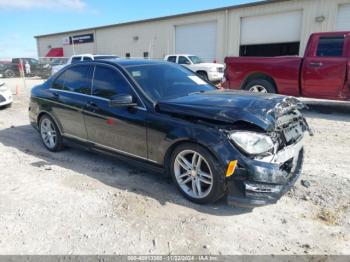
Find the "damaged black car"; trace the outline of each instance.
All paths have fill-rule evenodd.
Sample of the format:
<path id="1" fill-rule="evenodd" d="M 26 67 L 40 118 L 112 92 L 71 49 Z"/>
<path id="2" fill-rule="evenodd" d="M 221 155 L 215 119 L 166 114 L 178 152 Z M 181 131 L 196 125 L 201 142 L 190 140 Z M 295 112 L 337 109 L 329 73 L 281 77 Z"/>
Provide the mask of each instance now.
<path id="1" fill-rule="evenodd" d="M 275 203 L 281 196 L 291 188 L 300 175 L 304 157 L 303 141 L 305 132 L 310 130 L 300 110 L 303 106 L 297 99 L 277 95 L 221 90 L 203 80 L 194 73 L 178 65 L 161 61 L 141 60 L 106 60 L 79 63 L 69 66 L 49 79 L 43 84 L 32 89 L 29 114 L 32 125 L 39 131 L 44 146 L 51 151 L 60 151 L 66 143 L 78 143 L 92 150 L 112 154 L 126 160 L 133 159 L 139 164 L 158 169 L 170 174 L 179 191 L 188 199 L 197 203 L 211 203 L 225 196 L 230 204 L 245 206 L 257 206 Z"/>

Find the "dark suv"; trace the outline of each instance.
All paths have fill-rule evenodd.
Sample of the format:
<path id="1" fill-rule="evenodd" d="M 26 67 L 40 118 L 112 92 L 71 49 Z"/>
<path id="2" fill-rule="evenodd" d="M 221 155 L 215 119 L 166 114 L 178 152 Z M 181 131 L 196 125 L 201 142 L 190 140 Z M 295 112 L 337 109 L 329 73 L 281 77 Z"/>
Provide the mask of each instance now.
<path id="1" fill-rule="evenodd" d="M 256 94 L 240 91 L 219 90 L 190 71 L 178 65 L 166 62 L 145 60 L 106 60 L 77 63 L 67 67 L 44 83 L 32 89 L 29 113 L 32 125 L 39 130 L 43 143 L 48 150 L 55 151 L 61 150 L 64 143 L 71 141 L 78 142 L 93 150 L 103 151 L 130 158 L 170 173 L 179 190 L 189 199 L 198 203 L 213 202 L 226 195 L 231 203 L 248 206 L 264 205 L 276 202 L 294 183 L 300 174 L 303 160 L 303 137 L 308 128 L 306 121 L 299 111 L 302 106 L 297 99 L 269 94 Z"/>
<path id="2" fill-rule="evenodd" d="M 48 64 L 42 63 L 41 64 L 39 60 L 32 58 L 13 58 L 11 62 L 3 63 L 1 64 L 3 64 L 2 69 L 0 66 L 0 74 L 7 78 L 11 78 L 20 76 L 20 63 L 24 64 L 23 65 L 23 70 L 26 77 L 37 76 L 46 79 L 51 75 L 51 66 Z M 28 62 L 30 66 L 30 70 L 31 72 L 29 75 L 27 74 L 24 66 L 26 62 Z"/>

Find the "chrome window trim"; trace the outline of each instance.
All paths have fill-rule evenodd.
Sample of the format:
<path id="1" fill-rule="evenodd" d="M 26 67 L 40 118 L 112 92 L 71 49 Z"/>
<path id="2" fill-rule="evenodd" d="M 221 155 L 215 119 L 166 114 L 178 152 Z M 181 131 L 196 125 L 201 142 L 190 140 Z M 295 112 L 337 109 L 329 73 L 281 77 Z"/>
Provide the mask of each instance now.
<path id="1" fill-rule="evenodd" d="M 91 143 L 91 144 L 99 146 L 99 147 L 125 155 L 134 157 L 138 158 L 151 162 L 159 164 L 158 163 L 158 162 L 154 160 L 150 159 L 137 155 L 121 150 L 117 149 L 107 146 L 91 141 L 87 139 L 80 138 L 76 136 L 65 133 L 63 133 L 62 136 L 69 138 L 76 139 L 83 142 L 87 143 Z"/>
<path id="2" fill-rule="evenodd" d="M 82 112 L 83 110 L 84 109 L 79 109 L 75 107 L 62 103 L 55 101 L 39 97 L 33 97 L 36 99 L 44 100 L 44 101 L 57 104 L 60 105 L 70 108 L 74 110 Z M 55 88 L 54 90 L 56 90 Z"/>
<path id="3" fill-rule="evenodd" d="M 83 94 L 84 93 L 79 93 L 71 91 L 55 89 L 53 88 L 49 88 L 50 91 L 66 93 L 71 94 L 79 95 L 91 98 L 99 99 L 105 101 L 110 101 L 110 100 L 105 98 L 91 95 Z M 47 99 L 39 98 L 40 99 L 46 100 L 50 102 L 52 102 L 63 105 L 70 107 L 70 106 L 63 103 L 59 103 L 59 102 Z M 147 111 L 147 109 L 146 108 L 137 106 L 136 108 L 143 111 Z M 85 111 L 84 109 L 83 111 Z"/>

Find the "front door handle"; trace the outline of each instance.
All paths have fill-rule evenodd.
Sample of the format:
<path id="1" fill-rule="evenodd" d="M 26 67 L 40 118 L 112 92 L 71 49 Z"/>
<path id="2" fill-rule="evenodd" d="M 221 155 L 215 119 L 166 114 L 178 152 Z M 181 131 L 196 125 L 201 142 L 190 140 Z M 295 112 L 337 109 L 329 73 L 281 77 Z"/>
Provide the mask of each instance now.
<path id="1" fill-rule="evenodd" d="M 322 67 L 323 65 L 323 63 L 321 62 L 310 62 L 310 66 L 313 67 Z"/>

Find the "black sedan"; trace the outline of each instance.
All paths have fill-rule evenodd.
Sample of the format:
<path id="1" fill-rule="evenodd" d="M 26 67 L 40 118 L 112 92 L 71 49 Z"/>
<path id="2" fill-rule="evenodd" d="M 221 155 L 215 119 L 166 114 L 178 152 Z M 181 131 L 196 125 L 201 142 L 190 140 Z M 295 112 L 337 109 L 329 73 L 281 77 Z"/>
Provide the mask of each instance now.
<path id="1" fill-rule="evenodd" d="M 74 142 L 82 144 L 90 149 L 118 155 L 124 159 L 131 158 L 143 164 L 157 168 L 169 173 L 180 191 L 190 200 L 199 203 L 213 202 L 226 195 L 229 202 L 239 205 L 256 206 L 274 203 L 292 186 L 300 175 L 303 159 L 303 137 L 308 128 L 306 121 L 299 110 L 303 104 L 293 98 L 269 94 L 260 94 L 236 91 L 220 90 L 200 78 L 192 72 L 178 65 L 161 61 L 139 60 L 106 60 L 77 63 L 67 67 L 49 79 L 43 84 L 32 89 L 29 113 L 31 123 L 40 133 L 44 146 L 51 151 L 60 151 L 65 143 Z"/>

